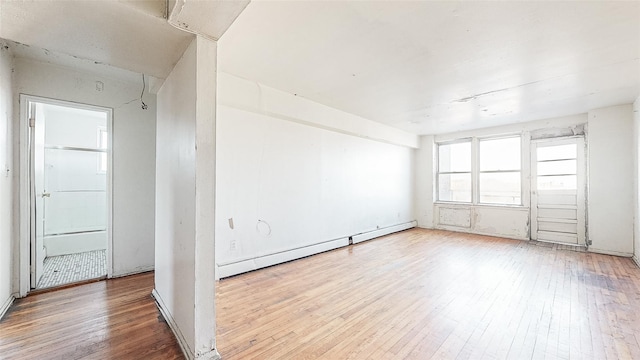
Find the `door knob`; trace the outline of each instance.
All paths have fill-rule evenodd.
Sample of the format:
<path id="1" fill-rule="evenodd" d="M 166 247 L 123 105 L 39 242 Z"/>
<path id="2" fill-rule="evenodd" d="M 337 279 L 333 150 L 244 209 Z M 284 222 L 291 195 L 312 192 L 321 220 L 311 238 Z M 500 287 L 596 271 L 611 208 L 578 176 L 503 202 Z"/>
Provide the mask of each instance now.
<path id="1" fill-rule="evenodd" d="M 42 198 L 46 197 L 50 197 L 51 194 L 46 192 L 43 192 L 41 196 L 42 196 Z"/>

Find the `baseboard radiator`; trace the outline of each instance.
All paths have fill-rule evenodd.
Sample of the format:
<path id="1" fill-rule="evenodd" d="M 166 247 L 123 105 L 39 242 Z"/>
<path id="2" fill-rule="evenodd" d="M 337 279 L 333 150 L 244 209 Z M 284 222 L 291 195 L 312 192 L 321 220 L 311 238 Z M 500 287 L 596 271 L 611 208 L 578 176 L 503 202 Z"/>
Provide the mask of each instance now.
<path id="1" fill-rule="evenodd" d="M 412 220 L 411 222 L 403 223 L 376 229 L 352 235 L 308 245 L 285 250 L 255 257 L 237 260 L 231 262 L 221 263 L 217 263 L 217 278 L 223 278 L 290 261 L 331 250 L 383 236 L 416 227 L 418 222 Z"/>

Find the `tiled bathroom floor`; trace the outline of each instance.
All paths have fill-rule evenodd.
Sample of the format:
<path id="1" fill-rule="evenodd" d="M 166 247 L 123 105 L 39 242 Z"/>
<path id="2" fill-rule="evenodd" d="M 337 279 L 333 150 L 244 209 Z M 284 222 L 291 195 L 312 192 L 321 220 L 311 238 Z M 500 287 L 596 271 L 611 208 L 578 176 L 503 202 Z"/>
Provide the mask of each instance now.
<path id="1" fill-rule="evenodd" d="M 88 252 L 50 257 L 46 258 L 44 262 L 44 273 L 38 284 L 37 289 L 53 287 L 75 282 L 97 278 L 101 277 L 106 275 L 106 250 L 97 250 Z"/>

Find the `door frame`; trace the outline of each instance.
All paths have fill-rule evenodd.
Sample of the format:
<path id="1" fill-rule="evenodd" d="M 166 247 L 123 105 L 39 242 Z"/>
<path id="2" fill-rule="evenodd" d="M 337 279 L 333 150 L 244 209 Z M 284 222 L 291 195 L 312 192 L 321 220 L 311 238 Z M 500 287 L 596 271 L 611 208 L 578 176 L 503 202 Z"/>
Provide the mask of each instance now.
<path id="1" fill-rule="evenodd" d="M 107 130 L 108 134 L 107 155 L 107 170 L 106 179 L 107 187 L 106 191 L 107 197 L 107 248 L 106 257 L 107 277 L 111 278 L 113 274 L 113 186 L 113 162 L 112 158 L 113 152 L 113 109 L 109 108 L 30 95 L 20 93 L 19 98 L 20 115 L 19 120 L 19 192 L 18 196 L 19 204 L 19 242 L 18 251 L 19 297 L 25 297 L 31 289 L 31 241 L 32 236 L 31 229 L 32 220 L 31 215 L 31 190 L 32 182 L 29 165 L 29 152 L 30 148 L 29 139 L 29 104 L 33 102 L 104 112 L 107 114 Z"/>
<path id="2" fill-rule="evenodd" d="M 529 186 L 530 198 L 530 238 L 537 241 L 537 201 L 535 205 L 533 200 L 537 200 L 537 194 L 534 196 L 533 192 L 538 190 L 534 182 L 537 181 L 537 171 L 532 168 L 537 165 L 537 151 L 538 144 L 548 144 L 555 143 L 559 145 L 563 143 L 576 143 L 577 149 L 577 166 L 576 170 L 577 180 L 577 214 L 578 221 L 577 226 L 578 238 L 578 242 L 575 246 L 589 246 L 588 229 L 587 196 L 588 191 L 587 174 L 588 154 L 586 136 L 581 135 L 575 136 L 565 136 L 531 140 L 530 151 L 530 182 Z M 581 219 L 580 212 L 583 216 Z M 536 158 L 534 162 L 534 154 Z M 570 246 L 573 244 L 565 244 Z"/>

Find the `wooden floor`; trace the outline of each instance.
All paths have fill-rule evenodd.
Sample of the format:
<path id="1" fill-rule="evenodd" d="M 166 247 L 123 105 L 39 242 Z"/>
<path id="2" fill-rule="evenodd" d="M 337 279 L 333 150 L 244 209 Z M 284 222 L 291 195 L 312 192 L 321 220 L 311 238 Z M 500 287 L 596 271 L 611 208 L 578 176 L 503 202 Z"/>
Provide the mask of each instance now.
<path id="1" fill-rule="evenodd" d="M 30 296 L 16 300 L 13 306 L 0 322 L 0 359 L 65 359 L 183 359 L 182 353 L 171 331 L 160 315 L 150 294 L 153 287 L 153 272 L 128 277 L 98 282 Z"/>
<path id="2" fill-rule="evenodd" d="M 640 359 L 640 270 L 630 259 L 567 250 L 557 246 L 439 231 L 412 230 L 224 280 L 218 283 L 217 300 L 218 349 L 225 360 L 240 359 L 605 359 Z"/>
<path id="3" fill-rule="evenodd" d="M 640 271 L 630 259 L 574 251 L 543 243 L 525 242 L 439 231 L 410 230 L 404 232 L 220 281 L 217 285 L 218 348 L 224 359 L 537 359 L 640 359 Z M 95 283 L 32 296 L 17 301 L 0 324 L 0 359 L 182 359 L 179 348 L 167 326 L 161 319 L 150 294 L 153 284 L 153 274 L 141 275 Z"/>

